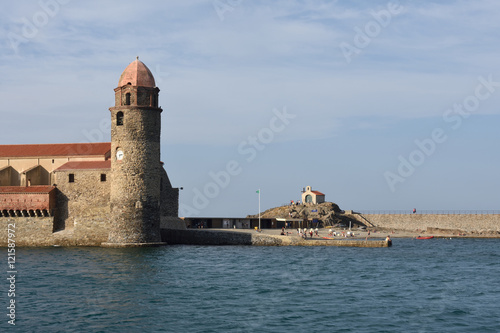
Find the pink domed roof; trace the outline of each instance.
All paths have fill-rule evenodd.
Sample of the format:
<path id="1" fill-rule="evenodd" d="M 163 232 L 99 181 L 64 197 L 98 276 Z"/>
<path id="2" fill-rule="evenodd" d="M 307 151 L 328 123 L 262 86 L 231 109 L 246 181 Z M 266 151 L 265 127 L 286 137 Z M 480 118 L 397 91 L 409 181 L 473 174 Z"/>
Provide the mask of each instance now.
<path id="1" fill-rule="evenodd" d="M 153 76 L 151 72 L 148 68 L 143 62 L 139 61 L 137 56 L 137 59 L 128 65 L 121 75 L 119 81 L 118 87 L 126 85 L 130 83 L 133 87 L 134 86 L 155 87 L 155 81 Z"/>

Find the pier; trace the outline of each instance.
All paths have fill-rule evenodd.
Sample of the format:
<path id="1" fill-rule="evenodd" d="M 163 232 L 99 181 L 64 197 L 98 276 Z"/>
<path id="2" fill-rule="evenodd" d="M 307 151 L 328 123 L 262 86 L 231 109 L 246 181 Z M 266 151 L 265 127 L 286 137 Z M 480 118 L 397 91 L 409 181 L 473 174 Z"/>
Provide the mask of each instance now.
<path id="1" fill-rule="evenodd" d="M 294 234 L 286 236 L 271 234 L 259 233 L 252 230 L 243 230 L 239 229 L 231 230 L 199 229 L 189 229 L 185 230 L 162 230 L 162 238 L 170 245 L 176 244 L 191 245 L 242 245 L 265 246 L 332 246 L 355 247 L 369 247 L 373 248 L 390 247 L 392 244 L 380 239 L 369 240 L 361 239 L 346 239 L 342 238 L 334 239 L 322 239 L 318 237 L 304 239 Z"/>

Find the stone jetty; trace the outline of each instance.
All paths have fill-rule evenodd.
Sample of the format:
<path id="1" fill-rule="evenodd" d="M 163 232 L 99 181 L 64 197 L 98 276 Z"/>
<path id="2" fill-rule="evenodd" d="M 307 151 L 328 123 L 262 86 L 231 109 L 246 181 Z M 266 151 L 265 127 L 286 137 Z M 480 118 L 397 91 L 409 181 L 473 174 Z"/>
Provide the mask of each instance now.
<path id="1" fill-rule="evenodd" d="M 392 244 L 380 239 L 375 240 L 353 239 L 328 239 L 314 238 L 304 239 L 295 235 L 286 236 L 258 233 L 254 231 L 228 230 L 200 229 L 170 230 L 162 230 L 162 239 L 165 239 L 168 244 L 201 245 L 242 245 L 265 246 L 333 246 L 356 247 L 390 247 Z"/>

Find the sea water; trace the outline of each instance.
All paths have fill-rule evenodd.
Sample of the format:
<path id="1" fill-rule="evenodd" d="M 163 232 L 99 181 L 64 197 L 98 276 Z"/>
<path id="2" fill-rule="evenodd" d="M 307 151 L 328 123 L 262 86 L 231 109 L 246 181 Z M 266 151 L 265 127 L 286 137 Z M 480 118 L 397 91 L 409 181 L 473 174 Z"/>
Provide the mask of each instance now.
<path id="1" fill-rule="evenodd" d="M 395 239 L 392 248 L 215 246 L 169 246 L 157 248 L 108 249 L 104 248 L 17 248 L 16 311 L 15 328 L 6 322 L 10 319 L 4 314 L 0 331 L 39 332 L 500 332 L 500 240 L 468 239 L 439 239 L 427 240 Z M 8 282 L 4 279 L 3 308 L 6 315 Z"/>

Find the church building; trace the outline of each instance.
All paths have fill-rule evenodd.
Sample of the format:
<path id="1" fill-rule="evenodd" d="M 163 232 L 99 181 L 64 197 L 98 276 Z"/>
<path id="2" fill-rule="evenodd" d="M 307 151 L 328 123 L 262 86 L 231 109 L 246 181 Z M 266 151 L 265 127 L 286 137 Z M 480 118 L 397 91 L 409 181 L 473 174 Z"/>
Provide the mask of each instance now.
<path id="1" fill-rule="evenodd" d="M 60 245 L 119 246 L 144 246 L 162 244 L 161 229 L 173 223 L 182 223 L 178 218 L 178 188 L 173 188 L 160 159 L 161 109 L 158 104 L 159 89 L 150 70 L 137 58 L 123 72 L 115 89 L 115 105 L 110 108 L 111 126 L 111 142 L 95 143 L 0 145 L 0 223 L 5 226 L 0 233 L 2 237 L 1 245 L 7 241 L 7 235 L 3 237 L 8 225 L 16 225 L 16 244 L 22 246 Z"/>
<path id="2" fill-rule="evenodd" d="M 326 195 L 321 192 L 317 191 L 313 191 L 311 186 L 307 186 L 303 192 L 302 195 L 302 202 L 306 204 L 315 204 L 324 203 L 325 201 L 325 196 Z"/>

